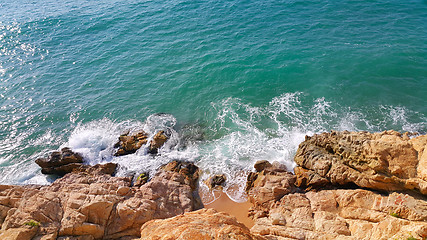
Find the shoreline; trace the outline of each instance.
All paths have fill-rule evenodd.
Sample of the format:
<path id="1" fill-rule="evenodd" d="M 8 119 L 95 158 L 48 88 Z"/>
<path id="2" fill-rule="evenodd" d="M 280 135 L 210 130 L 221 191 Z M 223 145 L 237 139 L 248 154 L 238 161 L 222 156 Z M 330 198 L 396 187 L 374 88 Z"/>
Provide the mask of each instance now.
<path id="1" fill-rule="evenodd" d="M 39 159 L 38 163 L 45 172 L 65 173 L 49 186 L 0 186 L 0 239 L 26 240 L 83 239 L 158 239 L 165 236 L 175 240 L 185 236 L 198 236 L 193 239 L 222 239 L 214 236 L 244 236 L 240 239 L 276 239 L 282 237 L 293 239 L 414 239 L 427 239 L 427 134 L 411 138 L 409 133 L 402 134 L 395 131 L 385 131 L 380 133 L 332 131 L 308 137 L 300 144 L 294 159 L 297 166 L 292 174 L 284 165 L 277 162 L 259 161 L 254 165 L 256 172 L 248 172 L 246 189 L 249 201 L 242 203 L 233 202 L 223 191 L 214 190 L 216 200 L 204 206 L 197 193 L 200 189 L 198 185 L 201 170 L 194 163 L 175 160 L 163 165 L 148 182 L 148 175 L 141 174 L 135 183 L 130 177 L 118 177 L 112 176 L 118 166 L 114 163 L 100 164 L 92 166 L 84 165 L 79 155 L 66 148 L 54 153 L 47 159 Z M 213 188 L 224 183 L 224 177 L 216 174 L 208 185 Z M 150 143 L 153 149 L 160 148 L 160 137 Z M 139 140 L 144 138 L 122 136 L 121 141 Z"/>
<path id="2" fill-rule="evenodd" d="M 219 212 L 224 212 L 236 218 L 240 222 L 250 229 L 250 228 L 254 226 L 254 221 L 248 216 L 249 210 L 253 205 L 248 201 L 240 203 L 234 201 L 230 199 L 226 193 L 221 191 L 222 192 L 215 191 L 216 196 L 217 198 L 212 202 L 208 204 L 204 205 L 204 208 L 210 209 L 211 208 L 216 210 Z"/>

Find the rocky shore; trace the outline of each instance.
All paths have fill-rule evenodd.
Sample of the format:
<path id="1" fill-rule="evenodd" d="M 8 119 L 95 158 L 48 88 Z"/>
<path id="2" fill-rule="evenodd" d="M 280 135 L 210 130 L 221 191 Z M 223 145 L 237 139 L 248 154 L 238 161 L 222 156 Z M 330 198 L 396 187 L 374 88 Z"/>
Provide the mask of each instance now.
<path id="1" fill-rule="evenodd" d="M 248 212 L 255 224 L 250 229 L 226 213 L 204 208 L 198 194 L 199 168 L 190 162 L 173 161 L 161 167 L 151 179 L 143 173 L 135 180 L 131 177 L 114 177 L 117 164 L 109 163 L 103 165 L 87 166 L 79 155 L 66 148 L 52 154 L 49 158 L 36 160 L 45 174 L 64 175 L 48 186 L 0 186 L 0 239 L 30 240 L 67 239 L 83 240 L 90 239 L 264 239 L 272 240 L 291 239 L 427 239 L 427 135 L 416 136 L 390 131 L 379 133 L 357 132 L 331 132 L 307 137 L 300 145 L 295 157 L 296 167 L 293 172 L 277 162 L 258 161 L 254 167 L 255 171 L 249 173 L 246 188 L 252 206 Z M 123 134 L 116 145 L 117 155 L 130 154 L 142 147 L 147 147 L 147 154 L 157 154 L 157 150 L 167 141 L 167 133 L 160 131 L 152 139 L 143 133 Z M 212 177 L 207 183 L 211 188 L 220 187 L 226 180 L 224 176 L 218 175 Z"/>

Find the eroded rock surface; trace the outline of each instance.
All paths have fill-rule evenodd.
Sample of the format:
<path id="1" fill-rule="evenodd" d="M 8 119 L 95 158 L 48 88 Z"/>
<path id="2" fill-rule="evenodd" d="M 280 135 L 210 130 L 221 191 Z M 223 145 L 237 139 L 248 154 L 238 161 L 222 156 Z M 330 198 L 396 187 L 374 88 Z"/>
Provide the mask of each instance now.
<path id="1" fill-rule="evenodd" d="M 262 216 L 264 212 L 268 212 L 268 210 L 274 202 L 281 199 L 284 195 L 295 192 L 297 189 L 294 184 L 296 179 L 294 175 L 286 170 L 286 167 L 277 163 L 271 164 L 265 164 L 265 167 L 261 168 L 256 168 L 261 172 L 253 173 L 249 174 L 246 188 L 248 193 L 248 197 L 249 201 L 253 203 L 256 211 L 252 212 L 258 216 Z"/>
<path id="2" fill-rule="evenodd" d="M 42 169 L 42 174 L 55 174 L 61 176 L 71 172 L 75 169 L 81 167 L 83 162 L 83 159 L 81 155 L 72 151 L 71 149 L 67 148 L 62 148 L 61 151 L 52 152 L 48 158 L 40 158 L 35 161 Z"/>
<path id="3" fill-rule="evenodd" d="M 172 218 L 161 220 L 153 220 L 146 223 L 141 227 L 141 240 L 182 240 L 186 239 L 209 240 L 215 239 L 218 240 L 228 239 L 251 240 L 260 240 L 265 238 L 251 234 L 248 228 L 234 218 L 225 213 L 217 212 L 212 209 L 202 209 L 197 211 L 183 214 Z"/>
<path id="4" fill-rule="evenodd" d="M 361 187 L 385 191 L 408 190 L 415 190 L 427 195 L 427 151 L 425 147 L 427 143 L 427 134 L 411 139 L 408 134 L 402 134 L 395 131 L 387 131 L 379 133 L 357 132 L 339 132 L 333 131 L 329 133 L 324 133 L 308 137 L 300 145 L 295 157 L 295 162 L 300 166 L 294 170 L 298 177 L 298 184 L 302 187 L 321 187 L 331 183 L 335 185 L 345 185 L 351 183 Z"/>
<path id="5" fill-rule="evenodd" d="M 197 179 L 191 178 L 181 173 L 186 171 L 182 167 L 180 172 L 161 170 L 147 183 L 139 187 L 131 187 L 131 178 L 125 178 L 113 177 L 98 170 L 103 168 L 98 167 L 97 169 L 86 168 L 81 171 L 68 174 L 48 186 L 0 186 L 0 221 L 1 227 L 0 234 L 18 235 L 30 234 L 37 239 L 55 239 L 60 237 L 64 239 L 77 236 L 82 239 L 117 239 L 128 236 L 133 237 L 139 237 L 141 225 L 150 220 L 170 217 L 201 208 L 200 202 L 192 187 Z M 38 222 L 40 226 L 34 227 L 36 230 L 29 231 L 26 223 L 31 221 Z M 169 169 L 166 165 L 163 169 Z"/>
<path id="6" fill-rule="evenodd" d="M 148 148 L 148 152 L 152 154 L 157 154 L 159 149 L 162 147 L 169 138 L 166 134 L 165 131 L 159 131 L 154 135 L 152 141 L 151 139 L 150 144 Z"/>
<path id="7" fill-rule="evenodd" d="M 131 134 L 127 133 L 120 136 L 118 141 L 115 145 L 118 149 L 114 155 L 116 156 L 120 156 L 134 153 L 140 148 L 147 143 L 148 139 L 148 134 L 143 131 L 141 131 Z"/>
<path id="8" fill-rule="evenodd" d="M 114 156 L 120 156 L 134 153 L 143 146 L 146 145 L 149 139 L 149 135 L 144 131 L 140 131 L 135 133 L 129 134 L 131 133 L 126 133 L 120 136 L 118 141 L 114 147 L 118 148 Z M 147 147 L 147 152 L 153 154 L 157 154 L 159 149 L 164 145 L 169 138 L 165 132 L 165 131 L 161 130 L 156 133 L 152 138 L 149 143 Z"/>
<path id="9" fill-rule="evenodd" d="M 226 180 L 226 176 L 222 174 L 223 175 L 214 175 L 205 180 L 204 184 L 205 183 L 208 186 L 211 191 L 214 189 L 222 190 L 225 184 Z"/>
<path id="10" fill-rule="evenodd" d="M 427 235 L 427 202 L 422 195 L 416 197 L 401 193 L 380 194 L 372 191 L 359 189 L 342 189 L 324 190 L 305 192 L 301 189 L 297 190 L 293 185 L 292 174 L 287 172 L 270 170 L 267 168 L 258 173 L 254 173 L 256 179 L 249 190 L 249 199 L 254 205 L 250 212 L 256 224 L 251 228 L 251 233 L 261 235 L 269 239 L 406 239 L 412 236 L 417 239 L 425 239 Z M 275 190 L 279 186 L 281 191 Z"/>

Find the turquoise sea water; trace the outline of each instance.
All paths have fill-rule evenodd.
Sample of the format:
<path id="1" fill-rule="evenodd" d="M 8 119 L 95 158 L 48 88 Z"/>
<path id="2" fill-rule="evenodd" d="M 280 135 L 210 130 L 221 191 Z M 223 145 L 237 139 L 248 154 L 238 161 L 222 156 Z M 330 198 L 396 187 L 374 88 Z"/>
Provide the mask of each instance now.
<path id="1" fill-rule="evenodd" d="M 419 0 L 357 1 L 305 1 L 277 0 L 255 1 L 210 0 L 202 1 L 170 0 L 162 1 L 110 0 L 102 1 L 28 0 L 0 1 L 0 184 L 45 183 L 53 180 L 42 175 L 34 160 L 66 145 L 84 155 L 89 164 L 112 161 L 122 164 L 118 176 L 147 170 L 154 171 L 161 164 L 174 159 L 195 161 L 204 171 L 202 179 L 212 173 L 225 173 L 229 180 L 226 191 L 235 201 L 244 198 L 241 187 L 246 171 L 251 170 L 254 162 L 263 159 L 282 162 L 292 169 L 295 150 L 306 134 L 334 130 L 357 130 L 380 131 L 388 129 L 426 133 L 427 126 L 427 2 Z M 161 128 L 170 128 L 173 134 L 169 144 L 155 157 L 147 155 L 142 151 L 121 158 L 112 157 L 113 146 L 119 135 L 128 128 L 145 130 L 152 133 Z"/>

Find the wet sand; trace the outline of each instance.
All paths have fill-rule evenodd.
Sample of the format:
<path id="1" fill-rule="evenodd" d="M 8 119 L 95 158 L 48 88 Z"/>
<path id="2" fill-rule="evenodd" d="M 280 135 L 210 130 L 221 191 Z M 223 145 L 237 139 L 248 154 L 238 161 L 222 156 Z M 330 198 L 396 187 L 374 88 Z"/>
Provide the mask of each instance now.
<path id="1" fill-rule="evenodd" d="M 242 223 L 249 228 L 251 228 L 254 224 L 253 220 L 251 219 L 247 216 L 249 208 L 253 205 L 252 204 L 248 202 L 238 203 L 231 200 L 227 195 L 227 194 L 221 192 L 216 194 L 220 195 L 218 199 L 217 199 L 213 202 L 209 204 L 205 204 L 205 208 L 210 208 L 214 209 L 218 211 L 225 212 L 237 218 L 238 221 Z"/>

